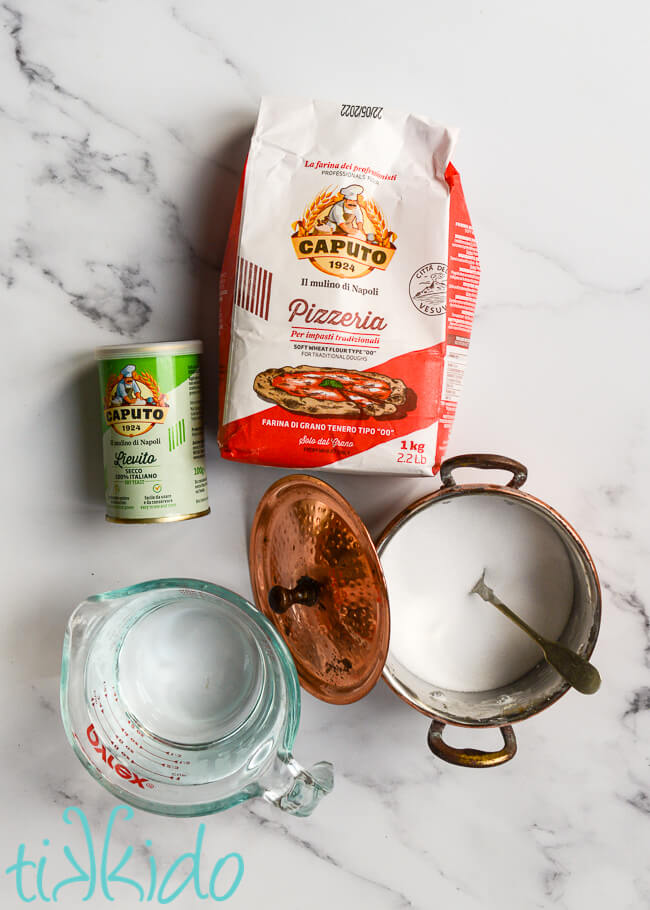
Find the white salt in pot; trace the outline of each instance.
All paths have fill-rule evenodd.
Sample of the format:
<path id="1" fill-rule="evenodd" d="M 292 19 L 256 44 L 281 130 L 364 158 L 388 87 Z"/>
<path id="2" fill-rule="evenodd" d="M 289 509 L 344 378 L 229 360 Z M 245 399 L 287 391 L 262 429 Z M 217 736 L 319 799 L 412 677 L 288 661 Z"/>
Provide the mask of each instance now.
<path id="1" fill-rule="evenodd" d="M 429 630 L 426 600 L 413 612 L 414 600 L 431 591 L 431 609 L 443 617 L 448 597 L 450 621 L 468 604 L 452 602 L 449 584 L 436 592 L 436 574 L 432 568 L 436 547 L 446 535 L 446 516 L 453 517 L 453 508 L 441 509 L 455 502 L 493 509 L 495 526 L 486 552 L 504 578 L 505 589 L 496 588 L 507 604 L 540 631 L 588 659 L 594 649 L 600 626 L 601 596 L 597 573 L 586 547 L 572 526 L 555 509 L 520 489 L 528 475 L 523 464 L 499 455 L 477 454 L 450 458 L 440 467 L 441 489 L 412 503 L 391 521 L 375 543 L 359 516 L 334 488 L 310 475 L 290 475 L 270 486 L 259 504 L 251 532 L 250 569 L 256 604 L 273 622 L 293 655 L 301 685 L 315 696 L 332 703 L 347 704 L 370 692 L 380 675 L 404 701 L 431 719 L 427 742 L 433 754 L 448 762 L 468 767 L 493 767 L 514 758 L 517 746 L 512 724 L 530 717 L 557 701 L 570 687 L 534 646 L 490 605 L 476 599 L 477 628 L 472 630 L 475 648 L 481 646 L 485 630 L 485 654 L 497 653 L 498 665 L 489 669 L 487 688 L 471 688 L 484 677 L 468 674 L 465 686 L 455 681 L 454 668 L 471 667 L 472 657 L 461 644 L 450 657 L 439 650 L 437 663 L 433 638 L 430 665 L 424 669 Z M 503 736 L 503 748 L 492 752 L 450 746 L 441 737 L 447 723 L 463 727 L 499 727 Z M 498 469 L 513 473 L 508 485 L 456 484 L 452 474 L 457 468 Z M 528 607 L 532 609 L 539 594 L 542 612 L 525 615 L 526 590 L 509 585 L 509 565 L 513 575 L 529 579 Z M 521 540 L 514 538 L 510 563 L 506 535 L 499 544 L 502 523 L 499 510 L 505 510 Z M 469 573 L 458 582 L 466 599 L 475 580 L 468 560 L 457 571 Z M 478 534 L 472 524 L 465 534 L 454 525 L 454 544 L 462 555 L 472 532 Z M 421 652 L 404 646 L 404 633 L 412 634 Z M 554 596 L 567 596 L 564 613 L 555 610 Z M 414 563 L 414 540 L 424 541 L 426 545 Z M 533 648 L 533 658 L 526 657 L 525 647 Z M 494 685 L 501 671 L 506 681 Z M 407 574 L 399 567 L 410 560 Z M 389 632 L 393 621 L 395 646 Z"/>

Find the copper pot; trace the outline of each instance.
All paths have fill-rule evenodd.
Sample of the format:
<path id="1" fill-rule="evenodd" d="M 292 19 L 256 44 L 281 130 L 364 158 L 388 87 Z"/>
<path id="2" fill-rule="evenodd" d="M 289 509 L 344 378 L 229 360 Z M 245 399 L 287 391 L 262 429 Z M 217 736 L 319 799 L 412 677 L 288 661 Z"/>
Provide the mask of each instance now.
<path id="1" fill-rule="evenodd" d="M 497 495 L 534 510 L 553 526 L 566 548 L 574 574 L 574 604 L 560 641 L 588 658 L 594 649 L 600 625 L 601 596 L 597 573 L 585 545 L 570 524 L 551 507 L 519 489 L 528 475 L 523 464 L 502 456 L 476 454 L 448 459 L 441 467 L 441 489 L 412 503 L 392 520 L 374 544 L 362 520 L 342 496 L 324 481 L 309 475 L 290 475 L 274 483 L 261 499 L 253 524 L 250 548 L 251 577 L 256 604 L 275 623 L 293 655 L 301 683 L 310 693 L 328 702 L 343 704 L 363 698 L 382 674 L 391 688 L 406 702 L 432 719 L 427 742 L 434 755 L 454 764 L 475 767 L 490 767 L 509 761 L 516 753 L 516 741 L 512 725 L 544 709 L 564 694 L 570 686 L 543 660 L 511 685 L 488 691 L 467 693 L 435 688 L 412 673 L 389 652 L 390 613 L 387 588 L 380 560 L 382 550 L 404 524 L 423 511 L 458 496 Z M 442 740 L 445 724 L 473 727 L 500 727 L 505 743 L 497 752 L 453 748 Z M 509 470 L 513 476 L 506 486 L 482 484 L 456 485 L 452 472 L 459 467 Z"/>
<path id="2" fill-rule="evenodd" d="M 509 685 L 483 692 L 458 692 L 434 687 L 415 676 L 394 657 L 389 650 L 383 676 L 388 685 L 412 707 L 432 718 L 428 734 L 428 746 L 435 755 L 453 764 L 471 767 L 486 767 L 501 764 L 514 757 L 517 746 L 512 724 L 523 720 L 554 704 L 571 686 L 543 659 L 522 677 Z M 578 653 L 588 658 L 594 650 L 600 626 L 601 596 L 599 581 L 593 562 L 583 542 L 571 525 L 553 508 L 520 489 L 527 477 L 527 469 L 517 461 L 497 455 L 466 455 L 452 458 L 443 463 L 440 473 L 442 485 L 439 490 L 414 502 L 389 523 L 378 539 L 377 550 L 380 557 L 386 545 L 413 516 L 446 501 L 463 496 L 495 496 L 517 502 L 542 516 L 558 533 L 567 551 L 574 575 L 574 600 L 569 619 L 560 641 Z M 492 753 L 472 748 L 454 748 L 441 738 L 446 724 L 468 727 L 499 727 L 503 736 L 503 748 Z M 509 470 L 513 476 L 508 485 L 472 484 L 458 485 L 453 478 L 453 470 L 464 467 Z"/>

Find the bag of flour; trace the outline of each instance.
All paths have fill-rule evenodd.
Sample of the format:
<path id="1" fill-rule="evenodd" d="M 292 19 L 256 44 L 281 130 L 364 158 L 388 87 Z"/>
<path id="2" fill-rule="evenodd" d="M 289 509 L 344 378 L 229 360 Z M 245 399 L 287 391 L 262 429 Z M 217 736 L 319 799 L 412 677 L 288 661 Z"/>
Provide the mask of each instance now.
<path id="1" fill-rule="evenodd" d="M 464 372 L 479 279 L 477 249 L 458 174 L 450 160 L 457 132 L 424 117 L 361 105 L 265 98 L 261 105 L 233 217 L 221 278 L 220 307 L 220 450 L 225 459 L 277 466 L 430 475 L 436 472 L 445 451 Z"/>

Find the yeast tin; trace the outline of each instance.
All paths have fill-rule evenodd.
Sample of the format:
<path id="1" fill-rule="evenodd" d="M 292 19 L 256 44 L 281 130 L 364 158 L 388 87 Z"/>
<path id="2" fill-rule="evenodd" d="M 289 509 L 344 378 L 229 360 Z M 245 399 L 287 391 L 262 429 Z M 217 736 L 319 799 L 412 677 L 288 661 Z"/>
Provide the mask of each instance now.
<path id="1" fill-rule="evenodd" d="M 120 522 L 155 522 L 181 520 L 206 515 L 209 511 L 205 464 L 199 358 L 202 348 L 200 340 L 152 344 L 139 344 L 100 348 L 95 351 L 99 370 L 102 419 L 105 493 L 108 520 Z"/>

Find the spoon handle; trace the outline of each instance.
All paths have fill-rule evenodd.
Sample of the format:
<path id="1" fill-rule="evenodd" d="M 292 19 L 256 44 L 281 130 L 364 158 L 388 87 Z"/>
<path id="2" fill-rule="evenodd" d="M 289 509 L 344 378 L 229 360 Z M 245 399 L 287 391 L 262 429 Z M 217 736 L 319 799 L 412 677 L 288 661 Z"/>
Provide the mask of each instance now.
<path id="1" fill-rule="evenodd" d="M 586 659 L 560 643 L 552 641 L 544 637 L 533 629 L 521 618 L 502 602 L 485 582 L 485 570 L 470 592 L 477 594 L 483 599 L 494 606 L 534 640 L 539 645 L 543 652 L 546 660 L 570 685 L 583 694 L 593 694 L 600 688 L 601 680 L 598 670 Z"/>

